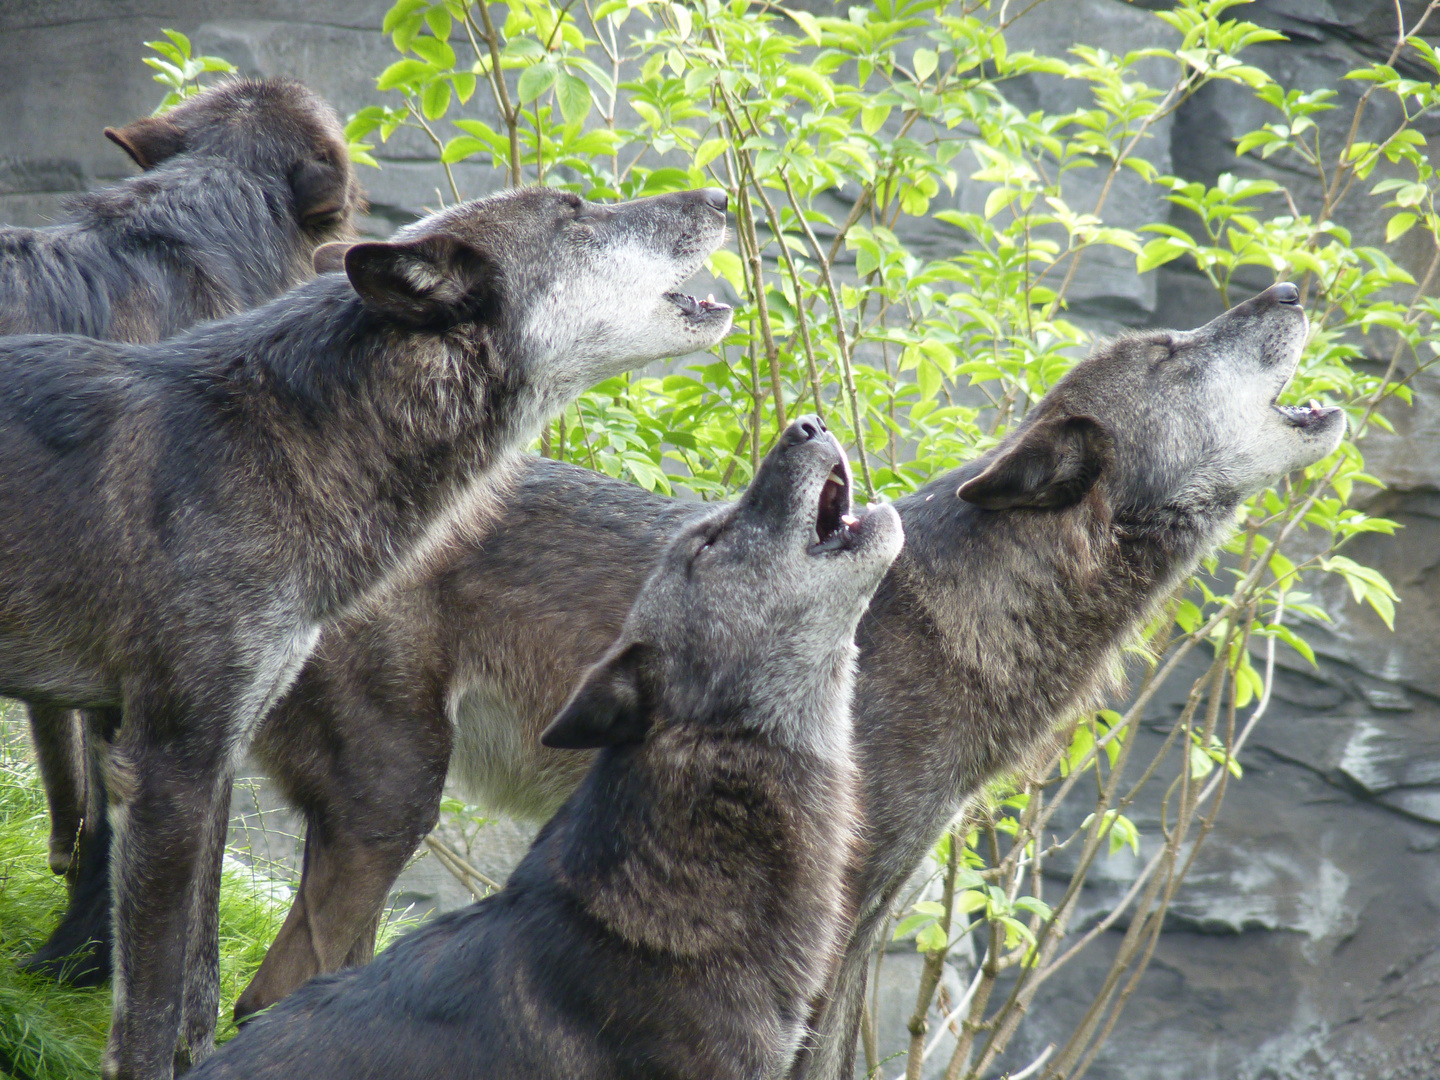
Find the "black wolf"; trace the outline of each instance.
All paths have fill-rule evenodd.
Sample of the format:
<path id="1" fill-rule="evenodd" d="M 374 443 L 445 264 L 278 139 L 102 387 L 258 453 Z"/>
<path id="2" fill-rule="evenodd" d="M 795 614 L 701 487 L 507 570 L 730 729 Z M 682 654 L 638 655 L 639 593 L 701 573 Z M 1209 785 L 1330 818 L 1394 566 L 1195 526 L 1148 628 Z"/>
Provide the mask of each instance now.
<path id="1" fill-rule="evenodd" d="M 109 1077 L 169 1077 L 179 1035 L 191 1061 L 209 1053 L 217 1003 L 215 903 L 233 763 L 313 648 L 321 624 L 345 612 L 391 574 L 409 572 L 456 520 L 472 520 L 495 485 L 507 451 L 533 437 L 542 422 L 587 385 L 645 361 L 714 344 L 729 327 L 730 309 L 670 293 L 724 238 L 723 193 L 690 192 L 604 207 L 548 189 L 528 189 L 450 208 L 400 232 L 392 242 L 352 244 L 344 254 L 345 274 L 326 274 L 255 311 L 202 326 L 155 346 L 116 345 L 68 335 L 13 337 L 0 344 L 0 693 L 59 707 L 122 709 L 123 723 L 103 754 L 114 831 L 115 1013 L 103 1072 Z"/>
<path id="2" fill-rule="evenodd" d="M 146 173 L 108 189 L 74 197 L 65 223 L 42 229 L 0 228 L 0 333 L 69 333 L 135 343 L 159 341 L 195 324 L 252 308 L 312 276 L 313 253 L 321 244 L 351 236 L 354 215 L 364 207 L 339 121 L 330 107 L 297 81 L 233 79 L 190 99 L 162 117 L 146 117 L 106 132 Z M 50 868 L 58 874 L 71 872 L 82 819 L 88 828 L 79 846 L 82 859 L 102 865 L 109 855 L 108 830 L 98 776 L 88 777 L 81 722 L 65 710 L 50 710 L 31 723 L 51 811 Z M 68 982 L 97 984 L 109 976 L 108 947 L 74 955 L 91 940 L 108 943 L 109 893 L 89 887 L 97 878 L 93 867 L 82 873 L 66 917 L 49 941 L 21 966 L 63 973 Z M 99 732 L 118 725 L 118 718 L 95 715 L 88 720 Z"/>
<path id="3" fill-rule="evenodd" d="M 811 417 L 787 429 L 740 500 L 691 519 L 672 539 L 612 644 L 541 738 L 552 749 L 603 748 L 577 792 L 559 809 L 501 893 L 417 931 L 368 966 L 314 982 L 247 1028 L 195 1075 L 201 1079 L 307 1076 L 315 1080 L 367 1077 L 742 1080 L 783 1075 L 806 1037 L 808 1018 L 827 985 L 848 927 L 843 881 L 857 826 L 849 721 L 856 622 L 902 543 L 899 519 L 890 505 L 851 515 L 848 465 L 839 444 Z"/>

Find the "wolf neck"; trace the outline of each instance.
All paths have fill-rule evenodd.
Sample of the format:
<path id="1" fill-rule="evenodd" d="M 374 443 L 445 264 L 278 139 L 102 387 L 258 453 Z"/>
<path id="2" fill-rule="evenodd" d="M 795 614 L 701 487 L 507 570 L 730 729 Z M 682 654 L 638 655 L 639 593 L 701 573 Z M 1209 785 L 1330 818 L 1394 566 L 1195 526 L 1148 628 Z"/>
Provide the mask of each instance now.
<path id="1" fill-rule="evenodd" d="M 956 497 L 959 478 L 952 473 L 899 503 L 906 530 L 906 547 L 875 605 L 918 632 L 939 654 L 934 659 L 954 687 L 947 716 L 930 718 L 947 740 L 963 740 L 965 752 L 956 754 L 955 798 L 963 799 L 998 771 L 1020 765 L 1022 755 L 1057 724 L 1095 707 L 1116 687 L 1120 650 L 1156 607 L 1230 529 L 1234 514 L 1219 506 L 1194 514 L 1172 513 L 1146 521 L 1114 519 L 1098 489 L 1079 504 L 1061 511 L 983 511 Z M 869 673 L 862 625 L 862 669 Z"/>
<path id="2" fill-rule="evenodd" d="M 773 948 L 778 935 L 796 955 L 814 959 L 818 969 L 800 978 L 795 993 L 812 994 L 814 978 L 823 978 L 847 907 L 840 875 L 856 842 L 855 772 L 848 757 L 827 761 L 753 733 L 719 737 L 696 725 L 676 725 L 655 733 L 642 745 L 604 751 L 584 783 L 560 811 L 537 845 L 552 844 L 551 863 L 567 891 L 593 916 L 628 943 L 691 963 L 752 953 L 769 962 L 782 963 Z"/>
<path id="3" fill-rule="evenodd" d="M 411 558 L 457 518 L 475 516 L 478 482 L 517 441 L 517 402 L 527 390 L 523 367 L 505 363 L 482 329 L 422 336 L 389 328 L 367 312 L 342 275 L 327 275 L 256 311 L 197 329 L 177 340 L 177 346 L 207 366 L 192 375 L 219 421 L 236 431 L 235 442 L 256 449 L 255 479 L 275 485 L 278 505 L 292 508 L 271 527 L 290 536 L 312 580 L 328 584 L 307 590 L 316 618 L 331 618 Z"/>
<path id="4" fill-rule="evenodd" d="M 78 222 L 102 232 L 123 233 L 125 242 L 111 245 L 117 251 L 135 250 L 168 265 L 166 270 L 199 276 L 206 282 L 204 310 L 186 311 L 181 319 L 169 311 L 156 316 L 171 322 L 157 328 L 159 338 L 166 337 L 201 319 L 222 317 L 263 303 L 310 276 L 308 248 L 285 208 L 292 197 L 289 191 L 275 190 L 276 185 L 219 159 L 191 157 L 130 179 L 115 188 L 79 196 L 72 202 Z M 195 306 L 195 298 L 177 295 L 179 299 Z"/>

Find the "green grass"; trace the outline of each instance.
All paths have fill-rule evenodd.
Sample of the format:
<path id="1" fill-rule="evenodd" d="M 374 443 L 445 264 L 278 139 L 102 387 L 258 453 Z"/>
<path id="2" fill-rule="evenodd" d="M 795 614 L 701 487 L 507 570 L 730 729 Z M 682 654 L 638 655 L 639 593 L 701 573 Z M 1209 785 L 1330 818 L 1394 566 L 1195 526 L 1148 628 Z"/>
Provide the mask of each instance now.
<path id="1" fill-rule="evenodd" d="M 8 703 L 0 703 L 0 1076 L 12 1075 L 17 1080 L 63 1080 L 94 1076 L 104 1046 L 110 1011 L 110 988 L 74 989 L 18 971 L 13 964 L 42 944 L 66 907 L 65 884 L 47 868 L 48 818 L 44 796 L 19 710 Z M 220 1040 L 235 1034 L 229 1013 L 236 997 L 250 979 L 282 923 L 292 895 L 291 883 L 264 874 L 227 854 L 220 915 L 221 984 Z"/>
<path id="2" fill-rule="evenodd" d="M 21 708 L 0 698 L 0 1080 L 65 1080 L 96 1076 L 110 1018 L 111 988 L 76 989 L 18 971 L 14 964 L 44 942 L 66 908 L 65 883 L 49 871 L 47 861 L 49 823 L 47 808 Z M 227 851 L 220 903 L 220 962 L 221 992 L 217 1039 L 222 1042 L 236 1034 L 231 1014 L 235 999 L 251 979 L 282 924 L 297 883 L 288 865 L 261 859 L 242 848 L 243 859 Z M 382 947 L 420 920 L 407 911 L 391 910 L 383 920 L 377 947 Z"/>

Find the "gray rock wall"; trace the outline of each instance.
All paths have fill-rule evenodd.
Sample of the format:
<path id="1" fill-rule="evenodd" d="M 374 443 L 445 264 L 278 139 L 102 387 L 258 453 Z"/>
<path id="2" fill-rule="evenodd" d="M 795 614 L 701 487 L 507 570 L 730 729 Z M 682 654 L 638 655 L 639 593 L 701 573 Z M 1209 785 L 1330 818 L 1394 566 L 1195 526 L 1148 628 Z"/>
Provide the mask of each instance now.
<path id="1" fill-rule="evenodd" d="M 1324 597 L 1336 623 L 1310 631 L 1325 659 L 1318 674 L 1298 661 L 1280 677 L 1275 702 L 1243 755 L 1245 781 L 1231 785 L 1224 813 L 1180 898 L 1150 970 L 1091 1075 L 1136 1080 L 1428 1078 L 1440 1077 L 1440 375 L 1416 378 L 1417 405 L 1390 411 L 1398 433 L 1367 440 L 1368 461 L 1389 488 L 1370 497 L 1371 508 L 1405 525 L 1398 537 L 1362 537 L 1351 554 L 1382 569 L 1402 593 L 1394 635 L 1336 590 Z M 308 82 L 346 114 L 380 99 L 372 79 L 395 55 L 378 33 L 384 0 L 149 0 L 76 0 L 67 4 L 13 0 L 0 6 L 0 222 L 39 225 L 54 216 L 64 195 L 126 175 L 130 164 L 99 132 L 151 110 L 160 93 L 139 61 L 164 25 L 189 33 L 198 51 L 225 55 L 250 73 L 294 75 Z M 1363 86 L 1338 80 L 1354 62 L 1386 55 L 1394 39 L 1394 6 L 1379 0 L 1267 0 L 1237 13 L 1283 30 L 1292 40 L 1255 48 L 1250 57 L 1292 86 L 1337 89 L 1341 106 L 1324 121 L 1339 124 Z M 1179 267 L 1137 278 L 1128 259 L 1094 258 L 1076 286 L 1074 313 L 1094 325 L 1197 325 L 1221 307 L 1207 284 Z M 1259 107 L 1242 89 L 1219 84 L 1200 93 L 1157 130 L 1146 155 L 1163 168 L 1201 180 L 1235 168 L 1231 138 L 1258 123 Z M 1112 0 L 1056 0 L 1017 28 L 1012 43 L 1057 53 L 1078 40 L 1123 51 L 1164 39 L 1165 29 L 1141 7 Z M 376 150 L 385 168 L 363 171 L 374 209 L 366 230 L 380 236 L 434 204 L 443 177 L 411 135 Z M 1104 942 L 1048 985 L 1007 1062 L 1018 1067 L 1071 1029 L 1103 971 L 1108 947 Z M 897 953 L 887 967 L 894 990 L 887 1042 L 898 1046 L 914 983 L 913 958 Z M 1094 872 L 1090 904 L 1123 891 L 1139 863 L 1119 854 Z M 464 896 L 435 873 L 406 879 L 405 899 L 447 907 Z M 498 876 L 523 847 L 525 832 L 505 829 L 476 861 Z M 1120 193 L 1115 203 L 1133 225 L 1172 213 L 1152 192 Z M 1012 92 L 1053 108 L 1079 88 L 1038 79 Z M 1378 240 L 1384 219 L 1353 204 L 1338 216 L 1363 239 Z M 1175 700 L 1155 703 L 1141 739 L 1158 741 L 1179 710 Z M 458 179 L 467 197 L 498 186 L 489 169 L 461 165 Z M 1420 267 L 1431 254 L 1417 243 L 1400 252 L 1405 265 Z M 951 237 L 917 236 L 921 249 L 942 250 Z M 1387 353 L 1383 341 L 1366 341 L 1377 364 Z M 1154 829 L 1153 809 L 1140 808 L 1139 821 Z M 963 187 L 957 201 L 968 206 L 977 192 Z M 1407 24 L 1420 6 L 1406 3 Z"/>

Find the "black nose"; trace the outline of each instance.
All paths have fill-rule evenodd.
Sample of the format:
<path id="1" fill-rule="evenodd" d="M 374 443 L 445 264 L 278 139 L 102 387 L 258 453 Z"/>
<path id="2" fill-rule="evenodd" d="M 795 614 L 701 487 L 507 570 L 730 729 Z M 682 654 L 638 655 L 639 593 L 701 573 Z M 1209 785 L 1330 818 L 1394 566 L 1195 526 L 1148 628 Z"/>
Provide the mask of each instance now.
<path id="1" fill-rule="evenodd" d="M 791 445 L 797 445 L 818 438 L 827 431 L 823 422 L 818 416 L 809 415 L 798 418 L 787 429 L 784 437 L 786 442 Z"/>
<path id="2" fill-rule="evenodd" d="M 1278 302 L 1286 304 L 1296 304 L 1299 300 L 1299 290 L 1294 284 L 1287 282 L 1275 284 L 1270 291 Z"/>
<path id="3" fill-rule="evenodd" d="M 716 188 L 706 188 L 697 192 L 705 203 L 721 213 L 725 213 L 728 208 L 728 196 L 724 190 Z"/>

